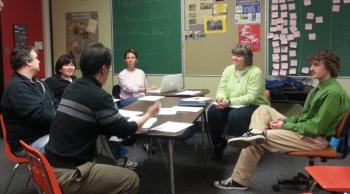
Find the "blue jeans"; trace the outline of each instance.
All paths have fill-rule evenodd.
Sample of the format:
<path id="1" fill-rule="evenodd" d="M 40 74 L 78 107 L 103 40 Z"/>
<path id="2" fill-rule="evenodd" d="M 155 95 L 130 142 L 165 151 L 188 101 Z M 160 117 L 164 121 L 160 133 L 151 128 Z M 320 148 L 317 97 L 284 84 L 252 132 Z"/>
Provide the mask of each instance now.
<path id="1" fill-rule="evenodd" d="M 259 105 L 250 105 L 245 107 L 239 108 L 232 108 L 220 109 L 216 108 L 216 104 L 209 107 L 207 114 L 208 116 L 208 126 L 209 124 L 212 140 L 214 146 L 219 144 L 226 140 L 222 136 L 225 130 L 227 124 L 228 130 L 228 134 L 236 136 L 240 136 L 248 130 L 252 114 Z"/>
<path id="2" fill-rule="evenodd" d="M 49 139 L 49 135 L 48 134 L 41 137 L 35 141 L 31 144 L 29 145 L 32 147 L 36 149 L 42 153 L 45 154 L 45 150 L 44 148 L 47 143 L 48 143 Z M 25 155 L 25 151 L 23 150 L 19 151 L 14 154 L 18 156 L 23 156 Z"/>

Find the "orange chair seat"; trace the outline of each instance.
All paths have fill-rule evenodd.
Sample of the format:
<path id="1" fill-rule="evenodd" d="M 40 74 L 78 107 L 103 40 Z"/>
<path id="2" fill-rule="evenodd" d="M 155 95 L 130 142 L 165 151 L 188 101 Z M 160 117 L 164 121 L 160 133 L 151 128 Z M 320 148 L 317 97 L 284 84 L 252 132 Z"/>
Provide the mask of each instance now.
<path id="1" fill-rule="evenodd" d="M 346 192 L 350 191 L 350 166 L 306 166 L 305 169 L 323 189 L 333 192 Z"/>
<path id="2" fill-rule="evenodd" d="M 337 156 L 338 155 L 336 150 L 329 146 L 325 149 L 321 150 L 301 151 L 293 151 L 288 153 L 288 155 L 292 156 L 296 156 L 313 157 L 330 158 L 336 158 Z"/>

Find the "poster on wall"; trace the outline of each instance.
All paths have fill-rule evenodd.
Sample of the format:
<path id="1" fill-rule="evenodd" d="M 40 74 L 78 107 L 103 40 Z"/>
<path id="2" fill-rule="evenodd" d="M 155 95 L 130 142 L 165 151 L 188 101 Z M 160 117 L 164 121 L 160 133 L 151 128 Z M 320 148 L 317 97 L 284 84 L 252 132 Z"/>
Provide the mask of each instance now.
<path id="1" fill-rule="evenodd" d="M 260 51 L 260 24 L 246 24 L 242 25 L 239 25 L 239 44 L 249 44 L 253 52 L 257 52 Z"/>
<path id="2" fill-rule="evenodd" d="M 208 34 L 211 33 L 222 33 L 226 32 L 226 16 L 206 16 L 204 19 L 204 32 Z"/>
<path id="3" fill-rule="evenodd" d="M 260 23 L 261 21 L 260 2 L 260 1 L 261 0 L 236 0 L 235 15 L 235 20 L 236 24 L 241 24 Z"/>
<path id="4" fill-rule="evenodd" d="M 194 0 L 186 0 L 185 3 L 185 30 L 200 31 L 204 32 L 203 31 L 203 20 L 205 16 L 212 16 L 213 2 L 212 0 L 200 0 L 202 1 Z"/>
<path id="5" fill-rule="evenodd" d="M 79 68 L 79 63 L 80 55 L 84 47 L 88 44 L 92 42 L 98 41 L 98 12 L 73 12 L 71 13 L 66 13 L 66 45 L 67 53 L 73 55 L 76 63 L 76 67 Z"/>
<path id="6" fill-rule="evenodd" d="M 19 48 L 23 47 L 28 46 L 28 37 L 27 26 L 25 25 L 15 25 L 13 26 L 14 42 L 14 48 Z"/>

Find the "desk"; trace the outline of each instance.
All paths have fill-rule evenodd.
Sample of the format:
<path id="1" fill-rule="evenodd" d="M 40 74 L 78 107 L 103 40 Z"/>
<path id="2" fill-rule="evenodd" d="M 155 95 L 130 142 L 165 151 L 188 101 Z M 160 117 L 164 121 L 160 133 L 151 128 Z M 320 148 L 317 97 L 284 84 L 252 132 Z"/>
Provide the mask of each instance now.
<path id="1" fill-rule="evenodd" d="M 306 86 L 304 90 L 302 91 L 291 91 L 285 90 L 278 92 L 276 92 L 270 91 L 271 101 L 272 103 L 277 102 L 279 102 L 294 103 L 303 105 L 306 99 L 307 95 L 312 88 L 311 86 Z"/>
<path id="2" fill-rule="evenodd" d="M 144 134 L 136 134 L 139 136 L 147 138 L 151 138 L 166 139 L 168 144 L 169 164 L 169 172 L 171 188 L 171 194 L 175 194 L 174 176 L 173 161 L 173 148 L 174 140 L 181 138 L 184 133 L 185 135 L 187 129 L 186 129 L 178 133 L 173 133 L 154 131 L 150 131 Z M 204 120 L 205 122 L 204 115 L 206 107 L 203 107 L 200 111 L 196 112 L 179 112 L 175 115 L 157 115 L 158 121 L 152 126 L 157 126 L 168 121 L 181 122 L 192 123 L 201 117 L 201 128 L 203 135 L 203 152 L 204 160 L 206 160 L 204 141 L 205 125 Z M 146 112 L 147 108 L 155 102 L 148 101 L 144 101 L 138 100 L 138 101 L 123 108 L 125 110 L 129 110 Z M 162 107 L 171 107 L 178 104 L 181 98 L 179 97 L 166 97 L 161 99 Z"/>
<path id="3" fill-rule="evenodd" d="M 209 93 L 209 90 L 207 89 L 186 89 L 182 91 L 190 90 L 188 91 L 199 91 L 201 92 L 194 95 L 179 95 L 176 93 L 182 92 L 180 91 L 176 91 L 161 93 L 154 93 L 148 92 L 147 95 L 156 95 L 170 97 L 189 97 L 204 96 Z"/>

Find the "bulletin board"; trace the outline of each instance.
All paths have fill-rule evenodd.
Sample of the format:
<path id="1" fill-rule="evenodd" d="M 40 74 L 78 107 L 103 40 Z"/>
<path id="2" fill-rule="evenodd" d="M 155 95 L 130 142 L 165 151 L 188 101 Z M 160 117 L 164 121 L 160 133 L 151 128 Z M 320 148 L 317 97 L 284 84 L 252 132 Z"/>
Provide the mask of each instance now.
<path id="1" fill-rule="evenodd" d="M 350 27 L 349 23 L 350 13 L 350 3 L 346 3 L 342 0 L 337 1 L 329 0 L 316 1 L 306 0 L 287 0 L 283 1 L 279 0 L 269 0 L 268 15 L 269 28 L 268 31 L 268 71 L 269 75 L 287 76 L 306 76 L 310 75 L 308 70 L 309 66 L 307 59 L 315 51 L 323 49 L 328 49 L 335 52 L 341 58 L 341 67 L 339 76 L 350 76 Z M 295 13 L 297 18 L 295 19 L 297 31 L 301 32 L 299 38 L 297 33 L 295 34 L 291 28 L 293 23 L 291 20 L 294 20 L 293 13 Z M 283 18 L 285 24 L 275 24 L 274 20 L 277 12 L 277 18 Z M 288 33 L 282 33 L 281 28 L 275 32 L 277 25 L 281 25 L 288 29 Z M 281 38 L 281 34 L 286 34 L 287 43 Z M 287 36 L 292 34 L 295 37 Z M 283 17 L 283 12 L 287 13 Z M 295 9 L 292 8 L 294 3 Z M 281 23 L 281 21 L 276 23 Z"/>

